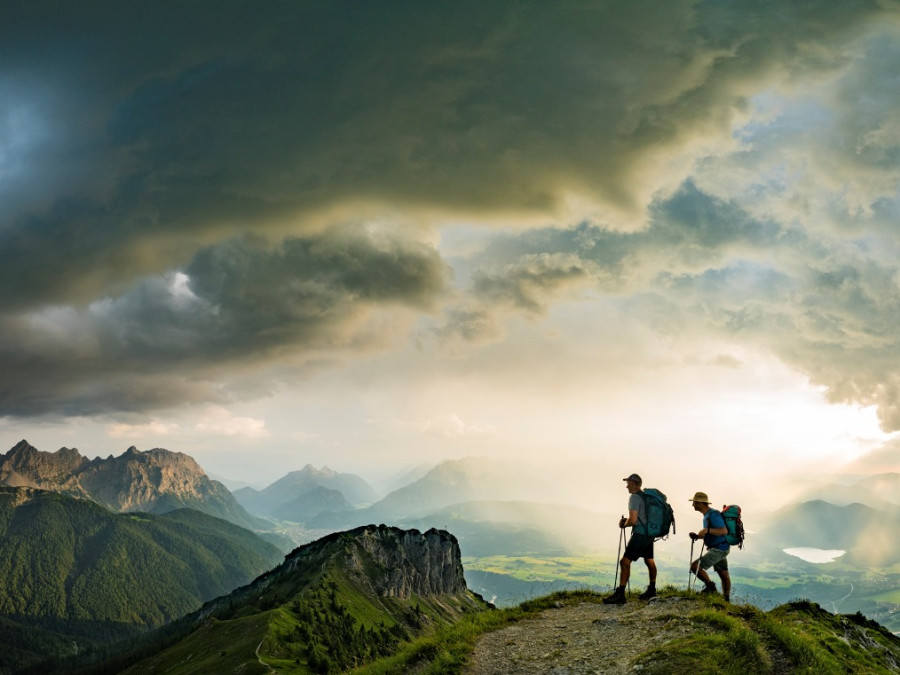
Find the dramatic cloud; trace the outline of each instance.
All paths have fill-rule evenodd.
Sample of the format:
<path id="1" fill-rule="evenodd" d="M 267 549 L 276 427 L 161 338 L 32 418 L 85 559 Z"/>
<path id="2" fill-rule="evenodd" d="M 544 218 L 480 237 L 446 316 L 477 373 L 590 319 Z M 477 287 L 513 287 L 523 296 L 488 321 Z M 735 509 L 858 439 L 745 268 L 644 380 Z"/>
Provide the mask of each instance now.
<path id="1" fill-rule="evenodd" d="M 403 236 L 388 226 L 345 228 L 314 237 L 286 239 L 274 245 L 245 238 L 233 240 L 199 251 L 184 270 L 146 279 L 122 296 L 97 300 L 84 309 L 52 308 L 5 319 L 0 348 L 7 377 L 0 389 L 0 409 L 22 416 L 52 409 L 70 414 L 90 414 L 106 410 L 139 410 L 173 406 L 180 401 L 225 401 L 228 396 L 219 385 L 231 379 L 217 369 L 230 364 L 239 373 L 242 363 L 265 365 L 271 359 L 336 352 L 365 350 L 381 342 L 375 331 L 387 330 L 367 323 L 374 308 L 396 306 L 427 312 L 445 288 L 447 270 L 432 247 Z"/>
<path id="2" fill-rule="evenodd" d="M 687 346 L 698 336 L 716 336 L 728 342 L 764 348 L 807 375 L 814 384 L 825 386 L 832 401 L 877 406 L 884 429 L 900 430 L 900 377 L 891 366 L 900 350 L 900 263 L 856 238 L 843 238 L 799 225 L 759 220 L 736 204 L 713 198 L 690 183 L 652 207 L 650 225 L 642 232 L 625 234 L 585 224 L 574 228 L 551 228 L 499 238 L 477 260 L 471 294 L 477 301 L 467 314 L 453 309 L 437 331 L 442 337 L 451 333 L 480 343 L 484 331 L 471 330 L 473 316 L 479 317 L 478 325 L 492 325 L 515 310 L 538 315 L 556 302 L 576 300 L 589 289 L 618 299 L 632 315 L 640 316 L 665 334 L 678 335 Z"/>
<path id="3" fill-rule="evenodd" d="M 688 167 L 698 144 L 728 144 L 732 121 L 767 83 L 798 82 L 842 67 L 849 57 L 840 50 L 878 15 L 876 3 L 839 2 L 811 8 L 800 2 L 745 7 L 686 1 L 621 5 L 577 2 L 550 5 L 513 3 L 367 6 L 343 2 L 282 4 L 275 14 L 256 8 L 198 3 L 119 4 L 112 15 L 104 4 L 91 3 L 50 11 L 40 2 L 26 4 L 0 28 L 6 58 L 0 72 L 4 94 L 4 165 L 14 166 L 3 196 L 25 188 L 0 209 L 0 285 L 3 305 L 90 298 L 112 281 L 126 281 L 188 261 L 193 249 L 224 232 L 301 225 L 304 217 L 348 204 L 378 204 L 453 213 L 565 213 L 580 202 L 601 210 L 641 210 L 645 197 Z"/>
<path id="4" fill-rule="evenodd" d="M 242 3 L 48 3 L 38 0 L 7 11 L 0 31 L 0 417 L 155 411 L 187 404 L 219 405 L 266 395 L 296 374 L 357 366 L 371 354 L 390 354 L 369 373 L 372 382 L 395 376 L 416 349 L 446 372 L 480 350 L 467 367 L 489 374 L 518 353 L 501 347 L 556 312 L 628 315 L 633 324 L 686 347 L 702 337 L 775 357 L 826 389 L 831 401 L 877 406 L 884 429 L 900 429 L 899 333 L 900 103 L 900 7 L 889 0 L 702 2 L 419 3 L 293 2 L 264 7 Z M 565 358 L 577 334 L 555 334 L 540 369 L 575 369 Z M 235 434 L 260 435 L 272 426 L 254 416 L 235 415 Z M 466 438 L 474 427 L 449 419 L 431 431 Z M 149 422 L 130 418 L 121 435 Z"/>

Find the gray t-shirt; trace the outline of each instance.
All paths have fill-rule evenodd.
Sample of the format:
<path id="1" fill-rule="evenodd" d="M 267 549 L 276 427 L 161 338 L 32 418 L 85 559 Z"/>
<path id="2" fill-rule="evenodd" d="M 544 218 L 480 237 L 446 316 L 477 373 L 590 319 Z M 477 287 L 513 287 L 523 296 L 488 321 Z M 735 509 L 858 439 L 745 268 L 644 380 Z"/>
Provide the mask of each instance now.
<path id="1" fill-rule="evenodd" d="M 638 512 L 638 519 L 637 524 L 644 525 L 646 524 L 646 514 L 645 501 L 643 497 L 640 493 L 635 493 L 629 495 L 628 507 L 629 511 L 634 510 Z M 646 532 L 645 528 L 643 531 Z"/>

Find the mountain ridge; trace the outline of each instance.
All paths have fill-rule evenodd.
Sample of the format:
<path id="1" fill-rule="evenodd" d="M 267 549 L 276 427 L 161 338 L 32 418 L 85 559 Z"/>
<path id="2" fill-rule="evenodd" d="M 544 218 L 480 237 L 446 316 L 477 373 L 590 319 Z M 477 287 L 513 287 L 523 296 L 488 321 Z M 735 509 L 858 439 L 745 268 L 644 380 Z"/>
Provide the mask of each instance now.
<path id="1" fill-rule="evenodd" d="M 521 469 L 516 463 L 472 457 L 462 459 L 446 460 L 438 464 L 417 480 L 390 493 L 369 507 L 349 512 L 326 512 L 312 519 L 309 524 L 314 527 L 350 528 L 369 522 L 387 522 L 419 516 L 424 512 L 433 512 L 459 503 L 483 500 L 508 501 L 523 499 L 525 495 L 546 495 L 554 492 L 547 482 Z"/>
<path id="2" fill-rule="evenodd" d="M 225 520 L 186 508 L 159 515 L 138 512 L 125 514 L 111 512 L 92 500 L 34 488 L 2 486 L 0 490 L 0 577 L 6 582 L 0 585 L 0 643 L 17 646 L 0 652 L 0 664 L 13 662 L 21 665 L 37 662 L 49 656 L 74 653 L 98 647 L 178 618 L 203 603 L 247 581 L 283 559 L 280 551 L 251 532 Z"/>
<path id="3" fill-rule="evenodd" d="M 265 663 L 270 668 L 292 672 L 336 672 L 391 653 L 400 642 L 441 625 L 448 625 L 463 616 L 491 607 L 466 587 L 458 544 L 451 533 L 434 529 L 424 532 L 369 524 L 349 531 L 336 532 L 297 548 L 281 564 L 250 583 L 210 602 L 178 622 L 178 637 L 156 648 L 144 647 L 144 653 L 154 654 L 123 671 L 132 674 L 177 668 L 183 673 L 231 672 Z M 184 664 L 188 653 L 192 664 Z"/>
<path id="4" fill-rule="evenodd" d="M 15 487 L 29 487 L 58 492 L 75 497 L 90 499 L 104 507 L 117 512 L 144 512 L 160 514 L 183 507 L 192 508 L 252 530 L 268 529 L 264 521 L 249 515 L 225 486 L 209 478 L 197 462 L 189 455 L 160 448 L 142 451 L 131 445 L 121 456 L 99 457 L 89 460 L 73 448 L 62 448 L 52 453 L 38 450 L 23 439 L 8 452 L 0 456 L 0 484 Z"/>

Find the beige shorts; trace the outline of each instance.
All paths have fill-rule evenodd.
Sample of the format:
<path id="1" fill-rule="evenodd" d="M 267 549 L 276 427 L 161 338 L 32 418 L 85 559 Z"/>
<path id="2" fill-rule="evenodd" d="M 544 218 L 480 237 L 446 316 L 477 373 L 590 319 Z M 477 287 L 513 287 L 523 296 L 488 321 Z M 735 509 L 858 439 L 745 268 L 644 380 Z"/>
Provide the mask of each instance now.
<path id="1" fill-rule="evenodd" d="M 728 570 L 727 556 L 729 552 L 728 550 L 710 549 L 699 559 L 699 567 L 704 570 L 711 568 L 718 572 Z"/>

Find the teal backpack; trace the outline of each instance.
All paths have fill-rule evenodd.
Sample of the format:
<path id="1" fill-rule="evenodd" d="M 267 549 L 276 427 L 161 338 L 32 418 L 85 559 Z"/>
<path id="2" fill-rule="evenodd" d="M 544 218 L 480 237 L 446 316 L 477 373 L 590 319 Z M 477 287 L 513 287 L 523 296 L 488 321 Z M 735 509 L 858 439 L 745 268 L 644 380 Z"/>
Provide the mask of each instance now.
<path id="1" fill-rule="evenodd" d="M 740 549 L 743 549 L 744 539 L 744 528 L 741 515 L 741 508 L 737 505 L 723 506 L 721 511 L 727 530 L 726 539 L 729 545 L 736 546 Z"/>
<path id="2" fill-rule="evenodd" d="M 640 493 L 644 500 L 647 522 L 642 533 L 657 539 L 666 538 L 671 530 L 675 534 L 675 521 L 673 509 L 667 501 L 666 495 L 656 489 L 649 488 Z"/>

